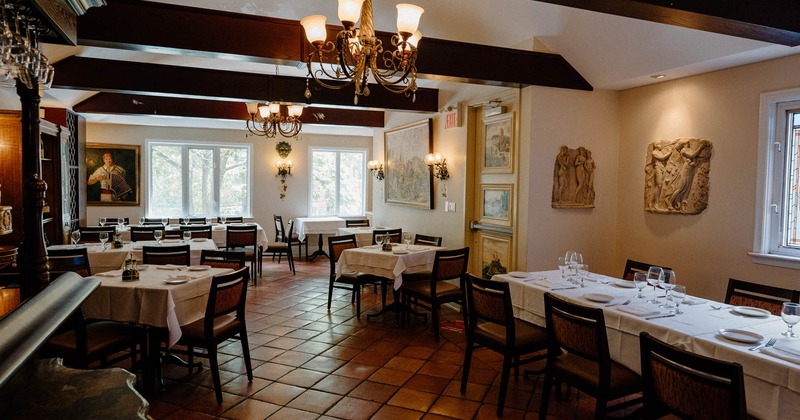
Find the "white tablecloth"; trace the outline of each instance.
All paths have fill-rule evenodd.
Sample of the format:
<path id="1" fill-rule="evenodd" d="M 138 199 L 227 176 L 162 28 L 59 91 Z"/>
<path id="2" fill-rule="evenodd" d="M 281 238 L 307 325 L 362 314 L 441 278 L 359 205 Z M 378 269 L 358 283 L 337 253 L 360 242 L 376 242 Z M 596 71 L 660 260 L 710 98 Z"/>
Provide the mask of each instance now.
<path id="1" fill-rule="evenodd" d="M 344 219 L 337 217 L 302 217 L 296 219 L 296 224 L 295 228 L 298 235 L 298 238 L 301 242 L 305 240 L 307 235 L 312 234 L 322 234 L 332 235 L 336 234 L 339 228 L 345 227 L 346 223 Z"/>
<path id="2" fill-rule="evenodd" d="M 170 346 L 174 345 L 182 335 L 180 326 L 196 321 L 204 316 L 212 277 L 232 271 L 231 269 L 211 268 L 205 271 L 171 270 L 161 270 L 152 265 L 140 272 L 140 281 L 122 283 L 121 274 L 113 277 L 95 276 L 103 283 L 82 305 L 82 311 L 87 318 L 105 319 L 123 322 L 131 322 L 155 327 L 168 329 Z M 169 276 L 187 275 L 192 277 L 187 283 L 173 285 L 163 283 Z"/>
<path id="3" fill-rule="evenodd" d="M 219 248 L 224 248 L 226 243 L 226 226 L 231 225 L 243 225 L 239 223 L 227 224 L 212 223 L 212 240 L 216 243 Z M 259 224 L 255 223 L 257 226 L 257 237 L 258 241 L 261 245 L 267 247 L 268 239 L 264 230 Z M 122 240 L 126 242 L 130 242 L 130 229 L 126 227 L 123 230 L 117 229 L 117 230 L 121 235 Z M 180 225 L 167 225 L 167 231 L 176 231 L 180 230 Z M 254 223 L 245 223 L 249 225 Z"/>
<path id="4" fill-rule="evenodd" d="M 402 254 L 382 251 L 378 245 L 373 246 L 354 248 L 345 250 L 340 257 L 337 266 L 337 277 L 347 271 L 361 272 L 387 278 L 394 280 L 394 289 L 399 290 L 402 285 L 402 273 L 414 273 L 432 270 L 436 250 L 444 248 L 418 245 L 410 245 L 408 253 Z M 404 250 L 406 245 L 396 245 L 394 250 Z"/>
<path id="5" fill-rule="evenodd" d="M 548 292 L 586 306 L 603 307 L 608 336 L 611 358 L 636 371 L 640 372 L 639 333 L 644 330 L 661 340 L 699 354 L 742 364 L 744 368 L 748 412 L 757 418 L 772 419 L 792 418 L 800 414 L 800 365 L 779 359 L 757 351 L 747 350 L 754 345 L 734 342 L 721 337 L 717 332 L 723 328 L 733 328 L 756 332 L 768 339 L 772 337 L 783 337 L 779 334 L 787 329 L 780 317 L 773 316 L 758 318 L 739 315 L 726 304 L 723 309 L 715 310 L 707 303 L 696 305 L 681 305 L 682 314 L 673 317 L 648 320 L 623 312 L 631 307 L 668 313 L 668 309 L 660 309 L 657 305 L 645 303 L 654 296 L 652 286 L 644 289 L 645 300 L 636 298 L 637 290 L 616 286 L 616 279 L 592 273 L 591 278 L 598 281 L 587 281 L 585 288 L 550 290 L 570 285 L 561 279 L 559 271 L 531 272 L 528 278 L 516 278 L 509 275 L 495 275 L 493 279 L 509 282 L 515 314 L 522 319 L 544 326 L 544 293 Z M 612 303 L 633 299 L 629 305 L 605 308 L 603 303 L 595 303 L 584 297 L 588 293 L 601 293 L 615 297 Z M 800 349 L 800 339 L 793 339 L 792 343 Z M 659 289 L 658 294 L 663 295 L 664 291 Z"/>

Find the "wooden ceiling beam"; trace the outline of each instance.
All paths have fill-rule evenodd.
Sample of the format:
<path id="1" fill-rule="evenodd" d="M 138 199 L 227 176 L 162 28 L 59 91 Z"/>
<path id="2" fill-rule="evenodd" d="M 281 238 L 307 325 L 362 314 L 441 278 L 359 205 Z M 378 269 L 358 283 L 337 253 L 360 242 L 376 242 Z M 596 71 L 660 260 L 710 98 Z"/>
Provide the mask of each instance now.
<path id="1" fill-rule="evenodd" d="M 124 115 L 170 116 L 236 120 L 242 120 L 242 128 L 244 129 L 244 120 L 250 119 L 245 104 L 240 102 L 141 95 L 110 93 L 99 93 L 73 106 L 73 111 L 80 113 L 94 113 Z M 332 108 L 306 107 L 300 119 L 305 124 L 311 124 L 372 127 L 384 128 L 384 111 L 336 109 Z"/>
<path id="2" fill-rule="evenodd" d="M 112 93 L 137 94 L 234 101 L 283 101 L 297 103 L 307 103 L 304 93 L 306 88 L 306 78 L 225 71 L 197 68 L 78 57 L 70 57 L 56 63 L 53 88 L 85 90 Z M 392 93 L 376 85 L 372 86 L 370 96 L 359 98 L 358 106 L 353 105 L 353 90 L 335 90 L 318 88 L 311 84 L 313 104 L 321 107 L 332 106 L 359 109 L 384 109 L 419 112 L 438 112 L 438 89 L 419 88 L 416 93 L 416 100 Z"/>
<path id="3" fill-rule="evenodd" d="M 729 0 L 725 1 L 713 0 L 535 0 L 542 2 L 660 23 L 784 45 L 792 47 L 800 44 L 800 3 L 795 0 Z"/>
<path id="4" fill-rule="evenodd" d="M 90 10 L 78 19 L 78 37 L 80 45 L 178 54 L 285 65 L 297 65 L 304 62 L 311 47 L 305 39 L 301 25 L 295 21 L 133 0 L 109 0 L 107 6 Z M 591 90 L 591 85 L 560 55 L 491 47 L 424 37 L 420 47 L 417 65 L 419 77 L 442 80 L 513 87 L 539 85 L 572 89 Z M 377 33 L 386 46 L 390 33 Z M 335 26 L 328 25 L 328 32 L 332 37 L 336 32 Z"/>

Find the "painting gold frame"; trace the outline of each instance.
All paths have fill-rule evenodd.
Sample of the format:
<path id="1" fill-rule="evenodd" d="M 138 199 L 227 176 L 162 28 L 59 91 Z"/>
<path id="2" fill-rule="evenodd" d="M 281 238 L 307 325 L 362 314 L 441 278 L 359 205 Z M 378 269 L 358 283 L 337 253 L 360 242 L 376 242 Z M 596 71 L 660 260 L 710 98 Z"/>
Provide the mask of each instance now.
<path id="1" fill-rule="evenodd" d="M 481 277 L 486 278 L 490 278 L 494 274 L 506 273 L 510 271 L 512 266 L 512 248 L 511 237 L 481 232 L 478 243 L 479 247 L 478 257 L 480 260 Z"/>
<path id="2" fill-rule="evenodd" d="M 483 132 L 481 138 L 480 159 L 480 167 L 481 173 L 514 173 L 515 148 L 514 129 L 514 113 L 512 112 L 483 119 Z"/>
<path id="3" fill-rule="evenodd" d="M 513 188 L 513 184 L 483 184 L 481 187 L 481 223 L 503 226 L 512 226 L 514 206 Z"/>
<path id="4" fill-rule="evenodd" d="M 140 154 L 141 146 L 135 145 L 90 143 L 86 144 L 85 163 L 87 175 L 87 205 L 98 206 L 136 206 L 140 205 L 141 184 L 140 179 Z M 103 193 L 102 181 L 92 177 L 104 163 L 103 157 L 107 152 L 111 154 L 114 164 L 123 170 L 120 174 L 118 170 L 114 176 L 119 176 L 119 183 L 114 184 L 113 177 L 111 188 L 104 191 L 115 191 L 113 194 Z"/>
<path id="5" fill-rule="evenodd" d="M 426 209 L 433 209 L 433 176 L 431 170 L 425 163 L 425 156 L 432 151 L 432 118 L 385 131 L 385 202 L 392 204 L 397 204 Z"/>

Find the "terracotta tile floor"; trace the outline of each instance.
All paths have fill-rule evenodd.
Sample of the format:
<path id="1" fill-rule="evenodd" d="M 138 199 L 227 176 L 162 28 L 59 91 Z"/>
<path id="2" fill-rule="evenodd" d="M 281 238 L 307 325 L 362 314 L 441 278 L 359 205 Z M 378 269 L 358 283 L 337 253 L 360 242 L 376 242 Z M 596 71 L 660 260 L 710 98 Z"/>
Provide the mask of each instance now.
<path id="1" fill-rule="evenodd" d="M 296 261 L 297 274 L 292 276 L 285 263 L 278 265 L 265 258 L 263 277 L 248 292 L 248 328 L 254 377 L 252 382 L 247 382 L 239 341 L 220 345 L 220 367 L 223 386 L 223 404 L 216 405 L 209 368 L 189 374 L 187 369 L 171 365 L 165 367 L 166 392 L 145 396 L 151 404 L 149 414 L 156 419 L 360 419 L 378 419 L 495 418 L 500 378 L 501 357 L 488 350 L 476 350 L 467 393 L 459 393 L 465 335 L 444 331 L 439 344 L 434 341 L 432 332 L 421 317 L 414 320 L 404 328 L 396 327 L 393 313 L 368 320 L 365 314 L 380 308 L 380 296 L 367 286 L 362 292 L 362 318 L 357 319 L 348 291 L 335 289 L 331 310 L 327 309 L 328 260 L 323 258 L 311 263 Z M 505 419 L 538 418 L 542 380 L 539 375 L 510 380 L 504 415 Z M 584 394 L 574 394 L 571 401 L 550 401 L 550 418 L 586 418 L 594 415 L 594 400 Z M 458 320 L 461 313 L 445 307 L 443 319 Z"/>

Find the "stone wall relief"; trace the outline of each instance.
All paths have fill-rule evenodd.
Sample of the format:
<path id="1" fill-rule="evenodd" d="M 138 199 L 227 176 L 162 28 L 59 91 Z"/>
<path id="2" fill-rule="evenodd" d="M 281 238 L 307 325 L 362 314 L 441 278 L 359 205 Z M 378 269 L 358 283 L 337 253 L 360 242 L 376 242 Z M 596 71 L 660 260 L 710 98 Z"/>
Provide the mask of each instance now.
<path id="1" fill-rule="evenodd" d="M 648 145 L 645 169 L 645 184 L 644 205 L 646 211 L 661 213 L 698 214 L 705 210 L 708 202 L 710 162 L 714 148 L 710 141 L 698 138 L 679 138 L 674 140 L 655 140 Z"/>
<path id="2" fill-rule="evenodd" d="M 593 186 L 594 182 L 594 174 L 596 167 L 591 151 L 583 147 L 571 149 L 563 144 L 555 160 L 553 188 L 551 204 L 551 208 L 594 208 L 595 191 Z"/>

